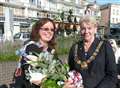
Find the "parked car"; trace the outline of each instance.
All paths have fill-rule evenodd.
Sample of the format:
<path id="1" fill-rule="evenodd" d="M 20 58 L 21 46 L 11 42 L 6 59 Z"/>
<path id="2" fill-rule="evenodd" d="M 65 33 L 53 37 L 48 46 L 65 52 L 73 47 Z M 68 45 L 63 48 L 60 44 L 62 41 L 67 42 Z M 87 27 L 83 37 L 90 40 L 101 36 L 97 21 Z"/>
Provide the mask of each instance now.
<path id="1" fill-rule="evenodd" d="M 120 45 L 120 34 L 114 34 L 116 35 L 110 34 L 108 35 L 104 35 L 104 39 L 115 39 L 115 40 L 119 47 Z"/>
<path id="2" fill-rule="evenodd" d="M 20 41 L 24 42 L 30 39 L 30 33 L 28 32 L 18 32 L 20 33 L 16 33 L 14 36 L 14 41 Z"/>

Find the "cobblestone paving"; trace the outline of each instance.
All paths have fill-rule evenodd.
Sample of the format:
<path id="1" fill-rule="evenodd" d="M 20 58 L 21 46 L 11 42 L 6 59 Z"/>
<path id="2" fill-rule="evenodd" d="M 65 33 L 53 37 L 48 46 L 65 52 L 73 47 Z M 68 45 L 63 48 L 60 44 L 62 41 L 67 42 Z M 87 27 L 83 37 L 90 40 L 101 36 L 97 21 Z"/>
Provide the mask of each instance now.
<path id="1" fill-rule="evenodd" d="M 3 84 L 7 85 L 12 83 L 13 75 L 15 69 L 17 64 L 17 62 L 12 62 L 14 61 L 10 62 L 0 62 L 0 85 L 5 85 Z M 0 86 L 0 88 L 1 88 L 1 87 Z"/>

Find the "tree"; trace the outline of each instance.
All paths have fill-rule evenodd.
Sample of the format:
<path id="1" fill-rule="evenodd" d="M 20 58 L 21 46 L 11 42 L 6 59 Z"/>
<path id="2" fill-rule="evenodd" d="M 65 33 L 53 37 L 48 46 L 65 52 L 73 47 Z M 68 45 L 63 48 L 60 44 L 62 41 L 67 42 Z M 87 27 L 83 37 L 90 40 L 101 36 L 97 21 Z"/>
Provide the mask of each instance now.
<path id="1" fill-rule="evenodd" d="M 69 12 L 69 14 L 67 18 L 68 22 L 71 23 L 72 21 L 72 16 L 73 12 L 71 8 L 68 12 Z"/>
<path id="2" fill-rule="evenodd" d="M 74 20 L 75 25 L 77 23 L 77 19 L 75 15 Z"/>
<path id="3" fill-rule="evenodd" d="M 60 17 L 63 23 L 64 19 L 64 11 L 62 11 L 60 15 Z"/>

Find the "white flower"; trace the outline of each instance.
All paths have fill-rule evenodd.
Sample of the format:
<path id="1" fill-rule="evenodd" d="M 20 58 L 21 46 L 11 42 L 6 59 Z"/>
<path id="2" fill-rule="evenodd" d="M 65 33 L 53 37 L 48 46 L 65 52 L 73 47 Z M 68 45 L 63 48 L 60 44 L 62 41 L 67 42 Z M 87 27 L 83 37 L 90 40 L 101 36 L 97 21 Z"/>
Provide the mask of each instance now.
<path id="1" fill-rule="evenodd" d="M 38 56 L 39 60 L 44 60 L 44 59 L 48 61 L 52 60 L 53 56 L 52 54 L 47 51 L 45 52 L 41 52 Z"/>
<path id="2" fill-rule="evenodd" d="M 25 57 L 31 61 L 37 61 L 38 59 L 38 57 L 34 55 L 28 55 Z"/>
<path id="3" fill-rule="evenodd" d="M 34 67 L 35 67 L 39 64 L 35 61 L 26 61 L 27 63 Z"/>
<path id="4" fill-rule="evenodd" d="M 27 55 L 26 58 L 30 60 L 27 60 L 26 62 L 34 67 L 38 65 L 37 60 L 38 62 L 38 57 L 33 55 Z"/>
<path id="5" fill-rule="evenodd" d="M 52 49 L 51 52 L 51 54 L 54 54 L 55 53 L 55 49 Z"/>
<path id="6" fill-rule="evenodd" d="M 43 78 L 47 77 L 46 76 L 40 73 L 36 72 L 32 73 L 30 73 L 31 79 L 30 77 L 30 82 L 35 81 L 35 80 L 38 81 L 39 80 L 40 82 Z"/>
<path id="7" fill-rule="evenodd" d="M 34 72 L 30 70 L 31 68 L 30 66 L 28 69 L 30 78 L 29 81 L 31 82 L 37 80 L 35 81 L 40 81 L 44 78 L 47 76 L 42 74 L 43 73 L 38 72 Z"/>

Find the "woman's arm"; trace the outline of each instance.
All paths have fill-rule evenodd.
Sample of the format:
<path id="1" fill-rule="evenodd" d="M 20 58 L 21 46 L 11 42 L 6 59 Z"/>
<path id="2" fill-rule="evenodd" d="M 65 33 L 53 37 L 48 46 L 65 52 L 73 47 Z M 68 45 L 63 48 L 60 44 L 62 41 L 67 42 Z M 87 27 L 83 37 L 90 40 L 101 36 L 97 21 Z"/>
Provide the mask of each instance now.
<path id="1" fill-rule="evenodd" d="M 101 82 L 97 88 L 115 88 L 117 80 L 117 67 L 116 66 L 114 53 L 111 46 L 108 42 L 105 41 L 105 45 L 104 43 L 105 49 L 105 76 L 103 80 Z"/>

